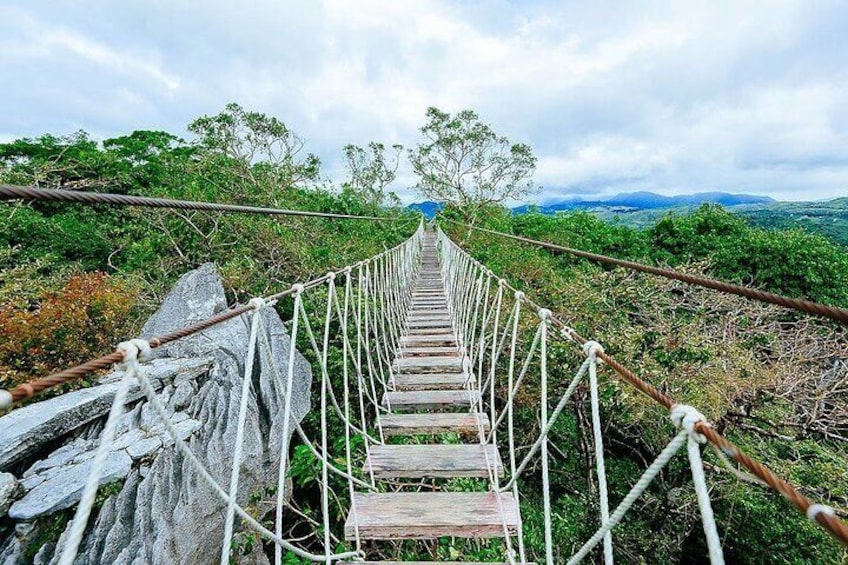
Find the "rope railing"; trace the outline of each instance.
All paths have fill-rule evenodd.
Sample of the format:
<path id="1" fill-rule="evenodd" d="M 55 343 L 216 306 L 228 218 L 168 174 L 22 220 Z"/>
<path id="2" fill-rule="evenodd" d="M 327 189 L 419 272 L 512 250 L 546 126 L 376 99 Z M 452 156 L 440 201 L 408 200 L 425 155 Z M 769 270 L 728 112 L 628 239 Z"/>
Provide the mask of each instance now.
<path id="1" fill-rule="evenodd" d="M 423 234 L 423 223 L 408 240 L 373 257 L 264 298 L 256 297 L 244 306 L 239 306 L 200 322 L 148 340 L 136 339 L 121 344 L 113 353 L 43 379 L 37 379 L 5 393 L 12 402 L 96 370 L 108 368 L 115 363 L 124 371 L 100 436 L 99 444 L 67 537 L 56 551 L 62 565 L 70 565 L 76 558 L 94 502 L 106 456 L 114 438 L 130 385 L 136 381 L 177 448 L 226 509 L 219 562 L 229 563 L 237 515 L 247 527 L 275 546 L 275 562 L 282 562 L 284 550 L 306 560 L 329 563 L 341 560 L 363 558 L 360 536 L 357 530 L 355 550 L 336 552 L 334 544 L 338 540 L 331 532 L 331 499 L 330 472 L 346 481 L 352 505 L 355 487 L 375 490 L 373 474 L 369 483 L 355 477 L 351 465 L 351 445 L 353 434 L 359 435 L 367 451 L 370 442 L 379 441 L 369 435 L 366 421 L 368 410 L 379 413 L 374 386 L 379 370 L 390 369 L 391 362 L 378 355 L 364 372 L 362 358 L 377 352 L 383 346 L 369 340 L 385 341 L 388 351 L 398 346 L 387 326 L 402 327 L 404 321 L 398 320 L 410 298 L 407 291 L 418 272 Z M 146 375 L 146 368 L 141 362 L 150 356 L 153 349 L 244 315 L 250 316 L 250 328 L 235 422 L 236 433 L 228 487 L 221 485 L 208 471 L 170 421 L 166 410 Z M 242 446 L 250 399 L 261 392 L 252 390 L 252 375 L 258 359 L 261 367 L 270 366 L 273 389 L 282 401 L 282 442 L 278 465 L 274 527 L 273 531 L 261 524 L 239 503 Z M 290 434 L 295 431 L 320 463 L 321 513 L 321 554 L 309 551 L 284 538 L 283 529 L 286 503 Z M 293 416 L 292 395 L 296 358 L 296 341 L 304 334 L 317 360 L 320 397 L 320 438 L 316 447 Z M 286 366 L 283 372 L 274 363 L 270 340 L 261 326 L 262 312 L 289 298 L 293 301 Z M 328 366 L 331 333 L 342 341 L 344 407 L 338 407 Z M 329 447 L 328 420 L 330 415 L 339 419 L 344 427 L 346 470 L 333 466 Z M 320 341 L 313 332 L 304 300 L 305 295 L 323 287 L 327 290 L 317 298 L 325 300 Z M 350 399 L 351 388 L 357 393 L 359 413 L 353 414 Z M 349 387 L 349 366 L 355 364 L 356 387 Z M 339 293 L 336 278 L 343 280 L 343 291 Z M 372 396 L 364 394 L 370 387 Z"/>
<path id="2" fill-rule="evenodd" d="M 497 418 L 493 420 L 489 441 L 496 437 L 496 429 L 503 421 L 505 412 L 509 432 L 508 447 L 510 454 L 510 478 L 500 490 L 513 489 L 533 458 L 541 451 L 543 483 L 545 474 L 544 449 L 555 421 L 583 378 L 589 373 L 593 436 L 599 488 L 602 530 L 595 544 L 605 541 L 604 558 L 606 564 L 612 563 L 610 535 L 615 520 L 620 520 L 629 506 L 617 509 L 612 515 L 607 508 L 603 461 L 603 453 L 597 397 L 597 363 L 602 362 L 635 388 L 668 409 L 675 424 L 684 428 L 679 445 L 673 441 L 669 448 L 676 446 L 668 456 L 669 460 L 685 442 L 688 454 L 711 559 L 713 563 L 721 563 L 716 530 L 706 491 L 700 453 L 694 453 L 699 445 L 709 443 L 721 453 L 739 463 L 761 481 L 786 498 L 804 515 L 848 546 L 848 529 L 829 506 L 813 503 L 788 482 L 780 478 L 765 466 L 742 451 L 713 428 L 697 410 L 677 402 L 625 367 L 604 351 L 600 344 L 586 339 L 548 310 L 540 306 L 471 256 L 437 227 L 441 251 L 446 264 L 458 265 L 457 277 L 475 277 L 481 275 L 498 279 L 498 284 L 514 292 L 514 307 L 517 312 L 522 302 L 539 314 L 538 327 L 516 380 L 515 375 L 517 347 L 518 316 L 513 324 L 506 388 L 507 399 Z M 538 354 L 543 384 L 546 366 L 545 343 L 552 336 L 558 336 L 582 349 L 585 360 L 545 424 L 541 426 L 539 437 L 519 464 L 514 463 L 514 433 L 513 426 L 515 397 L 534 355 Z M 540 402 L 540 417 L 543 421 L 548 401 L 544 385 Z M 634 502 L 656 473 L 652 475 L 646 472 L 644 488 L 635 493 Z M 546 334 L 545 329 L 549 324 L 558 328 L 560 333 Z M 488 361 L 496 364 L 500 359 L 495 357 Z M 546 537 L 551 525 L 546 522 Z M 549 564 L 552 555 L 546 555 Z"/>
<path id="3" fill-rule="evenodd" d="M 844 323 L 848 323 L 848 309 L 791 297 L 697 275 L 688 274 L 672 269 L 659 267 L 585 251 L 489 229 L 463 223 L 441 216 L 446 221 L 473 230 L 533 245 L 559 253 L 564 253 L 598 262 L 667 278 L 706 288 L 788 308 L 814 315 L 832 319 Z"/>

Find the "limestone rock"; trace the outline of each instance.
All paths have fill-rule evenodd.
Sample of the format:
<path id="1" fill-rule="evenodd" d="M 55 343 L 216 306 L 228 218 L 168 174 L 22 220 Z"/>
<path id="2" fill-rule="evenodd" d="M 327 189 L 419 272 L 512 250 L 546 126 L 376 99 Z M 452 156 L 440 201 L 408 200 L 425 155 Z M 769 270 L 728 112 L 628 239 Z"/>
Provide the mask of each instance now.
<path id="1" fill-rule="evenodd" d="M 116 436 L 109 455 L 109 472 L 101 483 L 125 477 L 120 493 L 110 496 L 91 519 L 75 563 L 215 563 L 219 558 L 225 506 L 181 453 L 148 402 L 134 385 L 125 412 L 117 423 Z M 176 431 L 219 485 L 228 488 L 252 312 L 156 350 L 157 358 L 143 364 Z M 98 386 L 55 399 L 60 404 L 35 403 L 1 418 L 0 463 L 19 468 L 48 446 L 61 446 L 30 466 L 21 482 L 30 490 L 9 509 L 13 518 L 20 520 L 72 505 L 79 499 L 114 391 L 123 374 L 117 371 L 102 379 Z M 260 346 L 254 366 L 247 372 L 252 384 L 245 428 L 238 498 L 244 504 L 252 491 L 275 484 L 282 443 L 282 414 L 286 394 L 291 393 L 292 420 L 300 422 L 309 409 L 312 375 L 308 362 L 297 353 L 293 389 L 281 395 L 273 380 L 279 375 L 284 383 L 291 342 L 281 319 L 271 308 L 261 311 L 261 330 L 271 346 L 268 357 Z M 222 283 L 213 266 L 205 265 L 181 278 L 142 330 L 142 337 L 153 337 L 204 319 L 227 308 Z M 38 559 L 56 564 L 69 528 L 54 546 L 43 546 Z M 0 532 L 0 556 L 14 555 L 21 544 Z M 15 434 L 6 434 L 6 418 L 31 408 L 12 428 Z M 29 435 L 35 434 L 36 440 L 19 449 Z M 255 562 L 263 562 L 260 550 Z"/>
<path id="2" fill-rule="evenodd" d="M 20 491 L 20 485 L 15 476 L 9 473 L 0 473 L 0 517 L 4 516 Z"/>
<path id="3" fill-rule="evenodd" d="M 16 520 L 29 521 L 37 517 L 70 507 L 79 502 L 87 478 L 91 471 L 92 459 L 81 463 L 62 467 L 49 478 L 31 490 L 22 498 L 14 503 L 9 510 L 9 517 Z M 131 458 L 123 451 L 111 452 L 107 457 L 102 471 L 99 484 L 105 484 L 126 477 L 131 467 Z"/>
<path id="4" fill-rule="evenodd" d="M 3 432 L 0 436 L 0 470 L 9 470 L 43 448 L 46 444 L 51 443 L 86 424 L 108 413 L 120 380 L 124 375 L 123 371 L 116 370 L 103 379 L 104 384 L 64 394 L 44 401 L 31 404 L 14 410 L 0 418 L 0 428 Z M 195 378 L 207 372 L 211 363 L 209 358 L 194 358 L 175 360 L 164 359 L 155 360 L 148 364 L 146 370 L 153 386 L 158 389 L 180 376 L 191 375 Z M 136 401 L 144 394 L 135 382 L 130 388 L 127 399 L 128 404 Z"/>

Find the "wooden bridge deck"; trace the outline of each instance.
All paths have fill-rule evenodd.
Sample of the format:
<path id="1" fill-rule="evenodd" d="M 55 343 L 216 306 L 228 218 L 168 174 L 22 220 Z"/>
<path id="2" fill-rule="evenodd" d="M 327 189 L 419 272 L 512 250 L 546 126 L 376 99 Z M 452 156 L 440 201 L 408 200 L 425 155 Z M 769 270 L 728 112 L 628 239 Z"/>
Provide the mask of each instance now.
<path id="1" fill-rule="evenodd" d="M 450 433 L 467 439 L 468 443 L 446 444 L 377 445 L 371 448 L 363 470 L 380 480 L 443 478 L 503 476 L 503 464 L 495 445 L 482 445 L 479 438 L 486 435 L 490 428 L 489 416 L 479 412 L 480 395 L 466 371 L 464 358 L 454 329 L 432 233 L 426 233 L 424 242 L 422 267 L 413 292 L 405 329 L 393 366 L 392 390 L 385 393 L 381 402 L 392 412 L 379 418 L 385 437 L 408 436 L 436 436 Z M 471 538 L 504 537 L 506 531 L 515 535 L 520 523 L 518 505 L 510 493 L 476 492 L 401 492 L 357 493 L 345 526 L 345 539 L 354 540 L 357 534 L 364 540 L 432 539 L 444 536 Z"/>

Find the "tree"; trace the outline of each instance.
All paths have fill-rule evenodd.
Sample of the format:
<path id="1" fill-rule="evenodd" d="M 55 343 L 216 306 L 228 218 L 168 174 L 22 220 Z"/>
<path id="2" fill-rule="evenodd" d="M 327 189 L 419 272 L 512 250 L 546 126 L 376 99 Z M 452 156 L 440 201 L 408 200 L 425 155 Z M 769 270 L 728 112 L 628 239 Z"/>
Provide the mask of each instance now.
<path id="1" fill-rule="evenodd" d="M 395 180 L 403 145 L 395 144 L 391 146 L 392 153 L 387 156 L 387 149 L 382 143 L 370 142 L 367 149 L 351 144 L 344 147 L 347 168 L 350 175 L 349 185 L 366 203 L 378 205 L 384 204 L 387 198 L 394 202 L 398 201 L 397 196 L 392 193 L 386 193 L 386 189 Z"/>
<path id="2" fill-rule="evenodd" d="M 232 172 L 250 186 L 242 187 L 230 186 L 238 192 L 237 196 L 244 197 L 258 189 L 266 200 L 275 201 L 274 194 L 281 189 L 307 182 L 313 182 L 319 179 L 320 158 L 310 153 L 303 155 L 305 142 L 279 119 L 262 113 L 247 111 L 235 103 L 230 103 L 216 116 L 204 116 L 195 120 L 188 126 L 188 130 L 197 136 L 195 144 L 209 162 L 214 162 L 212 169 L 222 168 Z"/>
<path id="3" fill-rule="evenodd" d="M 532 181 L 537 160 L 528 144 L 512 144 L 505 136 L 497 135 L 489 125 L 482 122 L 477 113 L 471 110 L 463 110 L 454 116 L 431 106 L 426 112 L 427 122 L 420 130 L 425 139 L 408 153 L 414 171 L 420 178 L 416 188 L 423 196 L 431 200 L 444 201 L 469 209 L 471 217 L 476 215 L 476 211 L 485 206 L 523 197 L 538 190 Z"/>

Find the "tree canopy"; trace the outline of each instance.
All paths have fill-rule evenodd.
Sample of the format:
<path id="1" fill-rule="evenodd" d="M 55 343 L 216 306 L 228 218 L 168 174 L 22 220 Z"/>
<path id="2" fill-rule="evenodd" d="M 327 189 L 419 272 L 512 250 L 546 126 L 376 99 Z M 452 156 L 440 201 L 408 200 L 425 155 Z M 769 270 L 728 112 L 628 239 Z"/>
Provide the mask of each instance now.
<path id="1" fill-rule="evenodd" d="M 420 130 L 423 139 L 417 146 L 409 151 L 410 162 L 419 179 L 416 189 L 428 199 L 447 202 L 472 209 L 478 209 L 483 206 L 520 198 L 538 190 L 532 179 L 537 161 L 530 146 L 522 143 L 511 143 L 509 139 L 496 133 L 491 126 L 481 121 L 477 113 L 471 110 L 463 110 L 454 115 L 431 106 L 426 112 L 427 122 Z"/>

